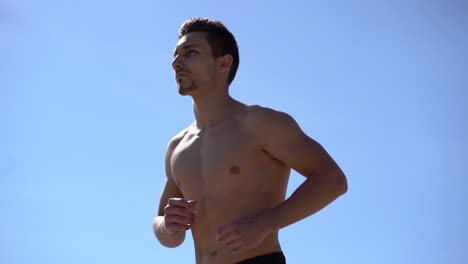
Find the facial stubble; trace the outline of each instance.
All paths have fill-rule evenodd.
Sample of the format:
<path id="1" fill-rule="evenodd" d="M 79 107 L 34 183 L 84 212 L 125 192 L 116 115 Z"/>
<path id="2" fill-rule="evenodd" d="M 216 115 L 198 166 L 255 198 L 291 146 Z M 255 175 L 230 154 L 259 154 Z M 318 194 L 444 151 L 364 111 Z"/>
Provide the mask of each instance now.
<path id="1" fill-rule="evenodd" d="M 178 91 L 180 95 L 186 95 L 190 92 L 196 89 L 196 85 L 190 80 L 186 80 L 186 82 L 190 82 L 184 85 L 183 82 L 184 82 L 182 78 L 180 79 L 178 79 Z"/>

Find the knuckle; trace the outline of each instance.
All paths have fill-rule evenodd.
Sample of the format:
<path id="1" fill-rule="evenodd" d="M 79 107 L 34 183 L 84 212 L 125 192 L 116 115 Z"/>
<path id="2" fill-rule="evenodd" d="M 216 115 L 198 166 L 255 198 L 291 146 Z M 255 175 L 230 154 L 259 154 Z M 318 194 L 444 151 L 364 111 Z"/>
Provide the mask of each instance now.
<path id="1" fill-rule="evenodd" d="M 186 218 L 185 217 L 177 216 L 177 218 L 176 216 L 177 220 L 180 224 L 185 224 L 183 225 L 188 224 L 188 222 Z"/>
<path id="2" fill-rule="evenodd" d="M 167 221 L 165 222 L 173 223 L 177 221 L 177 220 L 176 216 L 172 215 L 167 215 L 165 220 Z"/>
<path id="3" fill-rule="evenodd" d="M 190 224 L 190 222 L 186 217 L 174 215 L 173 217 L 172 215 L 172 220 L 175 224 L 176 223 L 184 225 Z"/>
<path id="4" fill-rule="evenodd" d="M 172 207 L 168 205 L 168 207 L 167 205 L 164 209 L 164 214 L 166 215 L 170 215 L 172 213 L 173 209 L 173 207 Z"/>
<path id="5" fill-rule="evenodd" d="M 172 230 L 170 231 L 175 230 L 176 226 L 174 224 L 166 223 L 165 228 L 168 230 Z"/>
<path id="6" fill-rule="evenodd" d="M 176 213 L 181 216 L 187 216 L 187 212 L 185 208 L 177 207 L 175 208 L 174 209 L 175 213 Z"/>
<path id="7" fill-rule="evenodd" d="M 164 220 L 167 226 L 167 224 L 172 224 L 174 221 L 173 217 L 169 215 L 166 215 Z"/>
<path id="8" fill-rule="evenodd" d="M 181 201 L 183 199 L 179 198 L 169 198 L 168 200 L 168 204 L 171 205 L 175 204 Z"/>
<path id="9" fill-rule="evenodd" d="M 170 215 L 188 216 L 189 216 L 184 208 L 181 208 L 173 205 L 169 205 L 164 208 L 164 210 L 165 214 Z"/>
<path id="10" fill-rule="evenodd" d="M 176 198 L 169 198 L 167 203 L 169 206 L 174 204 L 176 202 L 175 199 Z"/>
<path id="11" fill-rule="evenodd" d="M 176 229 L 178 227 L 178 223 L 172 222 L 168 222 L 166 223 L 166 227 L 167 227 L 171 229 Z"/>

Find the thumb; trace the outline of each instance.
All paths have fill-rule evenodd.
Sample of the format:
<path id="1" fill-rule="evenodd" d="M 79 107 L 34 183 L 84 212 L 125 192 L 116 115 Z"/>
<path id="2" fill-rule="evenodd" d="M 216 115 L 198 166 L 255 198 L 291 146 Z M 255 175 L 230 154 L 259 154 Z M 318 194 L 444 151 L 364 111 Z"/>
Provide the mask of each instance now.
<path id="1" fill-rule="evenodd" d="M 197 201 L 195 200 L 188 200 L 187 202 L 189 206 L 188 209 L 188 210 L 194 212 L 195 214 L 196 208 Z"/>
<path id="2" fill-rule="evenodd" d="M 194 209 L 197 203 L 197 201 L 195 200 L 188 200 L 187 202 L 192 210 Z"/>
<path id="3" fill-rule="evenodd" d="M 226 225 L 223 225 L 217 228 L 216 232 L 217 240 L 220 240 L 226 232 L 228 228 L 229 224 L 224 224 Z"/>

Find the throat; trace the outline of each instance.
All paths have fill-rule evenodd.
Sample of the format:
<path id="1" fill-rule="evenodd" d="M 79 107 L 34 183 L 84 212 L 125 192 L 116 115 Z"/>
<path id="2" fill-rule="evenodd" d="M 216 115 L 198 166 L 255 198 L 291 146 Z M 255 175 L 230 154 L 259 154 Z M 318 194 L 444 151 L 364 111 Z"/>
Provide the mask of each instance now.
<path id="1" fill-rule="evenodd" d="M 205 129 L 214 127 L 225 120 L 228 119 L 237 113 L 245 109 L 246 105 L 229 97 L 222 100 L 217 99 L 212 100 L 203 104 L 194 100 L 194 112 L 196 120 L 197 127 L 200 129 Z"/>

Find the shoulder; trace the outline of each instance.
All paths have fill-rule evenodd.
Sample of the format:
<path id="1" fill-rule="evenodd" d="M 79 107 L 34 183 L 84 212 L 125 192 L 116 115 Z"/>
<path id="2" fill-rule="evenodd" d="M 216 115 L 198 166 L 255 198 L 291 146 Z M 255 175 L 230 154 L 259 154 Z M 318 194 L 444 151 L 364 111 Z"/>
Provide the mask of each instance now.
<path id="1" fill-rule="evenodd" d="M 281 144 L 282 142 L 286 145 L 298 138 L 303 138 L 304 133 L 292 116 L 285 112 L 266 107 L 258 106 L 253 107 L 249 107 L 248 113 L 246 116 L 244 128 L 248 135 L 252 138 L 255 143 L 264 147 L 268 146 Z"/>
<path id="2" fill-rule="evenodd" d="M 269 130 L 274 129 L 278 129 L 286 127 L 297 126 L 296 122 L 292 116 L 285 112 L 266 107 L 255 105 L 251 105 L 253 106 L 248 106 L 248 113 L 246 118 L 246 122 L 249 127 L 255 130 L 263 130 L 267 129 Z"/>
<path id="3" fill-rule="evenodd" d="M 177 134 L 170 139 L 167 148 L 167 153 L 170 154 L 174 150 L 184 137 L 187 132 L 189 129 L 193 124 L 190 125 L 182 130 Z"/>

